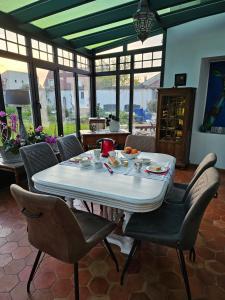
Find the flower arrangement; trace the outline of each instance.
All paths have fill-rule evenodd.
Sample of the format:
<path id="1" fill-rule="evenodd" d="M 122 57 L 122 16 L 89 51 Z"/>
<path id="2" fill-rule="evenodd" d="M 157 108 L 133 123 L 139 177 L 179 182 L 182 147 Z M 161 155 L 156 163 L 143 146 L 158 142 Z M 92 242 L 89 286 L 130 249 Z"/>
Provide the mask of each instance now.
<path id="1" fill-rule="evenodd" d="M 28 142 L 29 144 L 33 144 L 41 142 L 46 142 L 51 145 L 52 145 L 56 144 L 57 138 L 55 136 L 51 136 L 44 132 L 44 130 L 43 126 L 39 126 L 33 130 L 31 128 L 28 132 Z"/>
<path id="2" fill-rule="evenodd" d="M 0 137 L 3 148 L 5 152 L 10 152 L 14 154 L 18 154 L 19 152 L 19 148 L 24 145 L 25 145 L 25 141 L 22 140 L 17 132 L 18 127 L 16 114 L 8 114 L 4 111 L 0 111 Z M 6 122 L 6 117 L 8 117 L 8 125 Z"/>

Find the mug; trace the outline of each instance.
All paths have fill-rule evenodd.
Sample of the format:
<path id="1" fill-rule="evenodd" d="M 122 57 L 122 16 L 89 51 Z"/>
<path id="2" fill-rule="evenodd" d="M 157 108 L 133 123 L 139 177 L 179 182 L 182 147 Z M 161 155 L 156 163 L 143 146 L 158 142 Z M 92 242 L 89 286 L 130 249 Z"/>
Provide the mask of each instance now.
<path id="1" fill-rule="evenodd" d="M 93 150 L 94 156 L 94 157 L 97 161 L 98 160 L 100 159 L 101 149 L 95 149 Z"/>

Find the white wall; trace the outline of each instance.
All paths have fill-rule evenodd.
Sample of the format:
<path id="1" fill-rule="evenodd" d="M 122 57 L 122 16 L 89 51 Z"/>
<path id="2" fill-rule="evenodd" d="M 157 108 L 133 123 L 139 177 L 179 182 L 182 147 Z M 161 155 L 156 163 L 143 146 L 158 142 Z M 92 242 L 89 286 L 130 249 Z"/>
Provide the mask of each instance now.
<path id="1" fill-rule="evenodd" d="M 187 87 L 198 87 L 197 91 L 194 116 L 190 160 L 191 163 L 198 164 L 205 154 L 209 152 L 215 152 L 218 157 L 217 167 L 225 169 L 225 135 L 212 134 L 199 132 L 199 128 L 203 120 L 206 98 L 206 92 L 208 81 L 208 71 L 209 61 L 212 61 L 219 57 L 223 57 L 222 60 L 225 60 L 225 13 L 201 19 L 168 29 L 167 40 L 165 75 L 164 87 L 172 87 L 174 84 L 174 75 L 177 73 L 187 73 Z M 202 74 L 200 83 L 200 73 Z"/>

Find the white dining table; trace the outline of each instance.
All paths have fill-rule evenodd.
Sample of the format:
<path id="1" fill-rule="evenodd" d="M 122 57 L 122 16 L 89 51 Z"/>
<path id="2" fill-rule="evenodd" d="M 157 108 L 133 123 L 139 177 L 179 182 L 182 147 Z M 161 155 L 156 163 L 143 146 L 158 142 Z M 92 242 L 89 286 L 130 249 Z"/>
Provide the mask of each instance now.
<path id="1" fill-rule="evenodd" d="M 162 166 L 166 165 L 171 166 L 167 175 L 156 175 L 148 177 L 146 173 L 141 176 L 140 172 L 133 172 L 125 175 L 116 171 L 111 175 L 106 168 L 96 169 L 92 166 L 86 168 L 82 168 L 73 163 L 67 162 L 60 163 L 43 171 L 35 174 L 32 178 L 35 188 L 39 191 L 60 196 L 72 198 L 114 208 L 120 209 L 125 212 L 125 218 L 123 228 L 125 227 L 132 213 L 137 212 L 142 213 L 151 211 L 160 207 L 171 184 L 176 162 L 175 158 L 169 155 L 157 153 L 148 153 L 142 152 L 138 158 L 149 158 L 153 162 Z M 111 242 L 116 244 L 121 248 L 121 252 L 125 253 L 129 253 L 132 242 L 130 238 L 113 234 L 111 237 Z"/>

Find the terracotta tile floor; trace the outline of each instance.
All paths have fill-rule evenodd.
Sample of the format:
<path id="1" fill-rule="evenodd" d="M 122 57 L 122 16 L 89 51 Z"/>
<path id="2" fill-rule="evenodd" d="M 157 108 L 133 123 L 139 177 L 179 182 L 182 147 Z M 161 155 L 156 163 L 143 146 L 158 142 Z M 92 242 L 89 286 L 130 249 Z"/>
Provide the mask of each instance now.
<path id="1" fill-rule="evenodd" d="M 80 288 L 81 300 L 180 300 L 186 299 L 184 288 L 175 251 L 151 244 L 145 243 L 137 253 L 122 288 L 119 283 L 119 274 L 115 271 L 115 267 L 102 245 L 98 245 L 80 262 Z M 56 260 L 48 256 L 45 256 L 33 282 L 32 289 L 32 294 L 29 299 L 26 292 L 26 284 L 36 252 L 34 248 L 29 245 L 27 238 L 26 225 L 14 202 L 10 196 L 8 189 L 0 190 L 0 300 L 11 299 L 15 300 L 34 299 L 45 300 L 58 299 L 73 299 L 72 266 Z M 225 300 L 225 180 L 225 176 L 223 172 L 218 198 L 213 200 L 208 208 L 203 220 L 197 242 L 197 262 L 193 264 L 188 262 L 188 269 L 193 299 L 204 300 Z M 194 170 L 176 171 L 176 180 L 182 182 L 188 182 Z M 125 259 L 117 247 L 113 247 L 122 269 Z"/>

